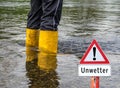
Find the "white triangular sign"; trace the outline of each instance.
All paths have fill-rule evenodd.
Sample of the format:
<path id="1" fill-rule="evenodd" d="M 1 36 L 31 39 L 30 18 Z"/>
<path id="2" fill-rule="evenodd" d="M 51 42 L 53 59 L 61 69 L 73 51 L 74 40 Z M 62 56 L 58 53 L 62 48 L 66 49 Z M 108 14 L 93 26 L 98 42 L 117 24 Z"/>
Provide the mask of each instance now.
<path id="1" fill-rule="evenodd" d="M 93 40 L 89 47 L 88 48 L 86 52 L 82 58 L 80 62 L 80 64 L 109 64 L 109 62 L 107 58 L 103 52 L 99 45 L 96 41 L 97 40 Z"/>

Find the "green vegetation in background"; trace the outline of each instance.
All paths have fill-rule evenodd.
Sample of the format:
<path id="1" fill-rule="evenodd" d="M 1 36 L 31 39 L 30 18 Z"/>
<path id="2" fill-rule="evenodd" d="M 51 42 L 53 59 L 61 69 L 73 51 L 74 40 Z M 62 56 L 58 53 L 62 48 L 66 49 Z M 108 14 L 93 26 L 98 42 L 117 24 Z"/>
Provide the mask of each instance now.
<path id="1" fill-rule="evenodd" d="M 29 2 L 26 2 L 30 0 L 28 0 L 1 0 L 0 3 L 1 1 L 0 6 L 0 21 L 3 21 L 7 19 L 7 20 L 10 19 L 21 18 L 17 20 L 24 20 L 25 21 L 27 17 L 26 17 L 28 13 L 30 6 L 29 8 Z M 23 4 L 25 3 L 28 3 L 27 5 Z M 6 1 L 6 5 L 4 5 L 5 3 Z M 16 6 L 11 6 L 14 5 Z M 8 3 L 9 2 L 11 3 Z"/>
<path id="2" fill-rule="evenodd" d="M 7 2 L 27 2 L 31 0 L 0 0 L 0 2 L 4 2 L 2 1 Z"/>

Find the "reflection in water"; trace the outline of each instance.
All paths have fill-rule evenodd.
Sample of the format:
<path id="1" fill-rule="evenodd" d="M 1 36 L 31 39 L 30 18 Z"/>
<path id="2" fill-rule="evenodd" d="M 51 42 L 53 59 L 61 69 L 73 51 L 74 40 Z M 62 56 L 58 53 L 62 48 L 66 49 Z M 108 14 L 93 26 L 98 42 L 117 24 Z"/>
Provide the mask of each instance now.
<path id="1" fill-rule="evenodd" d="M 38 66 L 42 69 L 48 71 L 55 70 L 57 66 L 57 62 L 56 55 L 43 55 L 40 53 L 38 53 Z"/>
<path id="2" fill-rule="evenodd" d="M 57 66 L 57 62 L 56 55 L 43 55 L 39 52 L 34 51 L 28 48 L 26 48 L 26 57 L 27 55 L 26 62 L 26 69 L 27 73 L 26 74 L 29 79 L 30 83 L 29 81 L 29 88 L 57 88 L 59 84 L 57 75 L 56 70 L 55 72 Z"/>

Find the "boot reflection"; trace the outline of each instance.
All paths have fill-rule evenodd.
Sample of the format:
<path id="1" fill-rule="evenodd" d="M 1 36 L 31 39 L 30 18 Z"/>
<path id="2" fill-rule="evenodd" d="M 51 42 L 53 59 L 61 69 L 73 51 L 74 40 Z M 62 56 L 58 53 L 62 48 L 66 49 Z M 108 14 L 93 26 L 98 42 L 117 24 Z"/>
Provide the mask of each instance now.
<path id="1" fill-rule="evenodd" d="M 59 82 L 58 83 L 58 78 L 57 74 L 55 70 L 57 67 L 57 62 L 56 55 L 42 55 L 39 53 L 28 48 L 26 48 L 26 71 L 27 71 L 26 75 L 29 79 L 29 88 L 58 88 Z"/>
<path id="2" fill-rule="evenodd" d="M 42 87 L 40 88 L 58 88 L 59 82 L 58 81 L 58 77 L 56 71 L 55 71 L 57 67 L 57 61 L 55 53 L 54 55 L 50 55 L 46 54 L 38 53 L 38 66 L 40 70 L 44 72 L 44 74 L 41 74 L 41 83 Z"/>
<path id="3" fill-rule="evenodd" d="M 32 49 L 30 48 L 32 47 L 27 47 L 26 45 L 26 62 L 33 61 L 35 59 L 37 59 L 38 55 L 37 51 L 36 51 Z"/>
<path id="4" fill-rule="evenodd" d="M 53 55 L 48 54 L 38 53 L 38 64 L 39 68 L 47 72 L 49 72 L 56 69 L 57 67 L 57 63 L 56 54 L 51 54 Z"/>

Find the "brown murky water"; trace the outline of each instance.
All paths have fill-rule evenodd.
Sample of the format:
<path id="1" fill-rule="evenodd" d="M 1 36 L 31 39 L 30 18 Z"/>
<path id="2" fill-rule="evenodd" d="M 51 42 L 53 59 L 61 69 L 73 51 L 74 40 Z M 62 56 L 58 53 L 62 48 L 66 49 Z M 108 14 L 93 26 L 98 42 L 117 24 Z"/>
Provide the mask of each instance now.
<path id="1" fill-rule="evenodd" d="M 59 41 L 58 50 L 59 52 L 57 56 L 52 56 L 47 59 L 43 59 L 37 60 L 41 57 L 38 52 L 32 51 L 26 51 L 25 42 L 25 30 L 26 24 L 27 14 L 29 10 L 29 0 L 0 0 L 0 88 L 89 88 L 90 77 L 78 77 L 77 68 L 79 61 L 79 57 L 81 57 L 88 46 L 93 39 L 96 39 L 99 43 L 109 59 L 111 63 L 112 71 L 112 77 L 100 77 L 100 88 L 120 88 L 120 83 L 119 85 L 120 79 L 120 0 L 64 0 L 63 11 L 62 19 L 59 28 Z"/>

